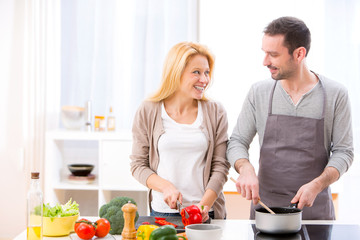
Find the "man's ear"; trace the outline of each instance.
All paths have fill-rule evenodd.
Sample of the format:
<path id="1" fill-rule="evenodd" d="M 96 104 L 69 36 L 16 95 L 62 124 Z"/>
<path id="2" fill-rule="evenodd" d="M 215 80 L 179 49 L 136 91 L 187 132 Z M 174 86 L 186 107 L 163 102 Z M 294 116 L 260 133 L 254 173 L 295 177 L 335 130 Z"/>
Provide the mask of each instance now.
<path id="1" fill-rule="evenodd" d="M 306 49 L 304 47 L 300 47 L 296 49 L 295 49 L 293 53 L 293 56 L 296 61 L 297 59 L 297 62 L 301 62 L 306 56 Z"/>

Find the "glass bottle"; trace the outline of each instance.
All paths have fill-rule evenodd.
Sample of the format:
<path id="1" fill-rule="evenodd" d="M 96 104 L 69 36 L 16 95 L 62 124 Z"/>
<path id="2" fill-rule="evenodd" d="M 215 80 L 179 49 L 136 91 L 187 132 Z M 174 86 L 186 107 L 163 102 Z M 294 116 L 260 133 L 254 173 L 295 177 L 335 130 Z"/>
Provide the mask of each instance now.
<path id="1" fill-rule="evenodd" d="M 43 194 L 40 185 L 39 172 L 32 172 L 31 177 L 30 186 L 27 197 L 27 240 L 42 240 L 43 236 L 42 235 L 42 228 L 43 224 L 42 220 L 43 212 Z"/>
<path id="2" fill-rule="evenodd" d="M 112 107 L 110 107 L 109 114 L 107 118 L 107 130 L 110 131 L 115 131 L 115 127 L 116 123 L 115 118 L 113 114 L 113 110 Z"/>

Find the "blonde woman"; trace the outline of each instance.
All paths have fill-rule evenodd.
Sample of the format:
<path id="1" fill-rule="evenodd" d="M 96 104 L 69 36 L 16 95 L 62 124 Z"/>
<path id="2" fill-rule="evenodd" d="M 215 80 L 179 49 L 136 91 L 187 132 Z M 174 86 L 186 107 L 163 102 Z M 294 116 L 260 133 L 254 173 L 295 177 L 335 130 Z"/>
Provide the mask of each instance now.
<path id="1" fill-rule="evenodd" d="M 226 215 L 224 196 L 222 190 L 227 178 L 228 171 L 230 166 L 225 157 L 228 137 L 227 132 L 228 123 L 226 113 L 223 107 L 218 103 L 207 99 L 204 94 L 212 79 L 214 64 L 214 57 L 207 47 L 197 43 L 187 42 L 182 42 L 175 45 L 168 54 L 164 65 L 161 85 L 156 93 L 141 104 L 135 116 L 132 129 L 133 139 L 131 170 L 134 177 L 141 183 L 150 189 L 150 204 L 152 216 L 179 216 L 176 204 L 178 200 L 183 206 L 196 205 L 202 210 L 203 222 L 210 218 L 224 219 Z"/>

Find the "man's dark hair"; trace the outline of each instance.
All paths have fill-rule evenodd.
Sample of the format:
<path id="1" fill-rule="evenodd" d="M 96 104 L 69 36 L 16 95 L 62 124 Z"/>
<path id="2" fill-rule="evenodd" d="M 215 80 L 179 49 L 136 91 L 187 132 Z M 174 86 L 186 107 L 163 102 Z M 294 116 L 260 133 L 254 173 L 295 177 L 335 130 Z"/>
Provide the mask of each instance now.
<path id="1" fill-rule="evenodd" d="M 304 47 L 306 50 L 306 57 L 310 49 L 311 40 L 311 36 L 310 32 L 308 28 L 303 21 L 294 17 L 282 17 L 272 21 L 264 30 L 264 33 L 271 36 L 280 35 L 284 35 L 284 46 L 288 48 L 289 54 L 292 54 L 294 50 L 300 47 Z"/>

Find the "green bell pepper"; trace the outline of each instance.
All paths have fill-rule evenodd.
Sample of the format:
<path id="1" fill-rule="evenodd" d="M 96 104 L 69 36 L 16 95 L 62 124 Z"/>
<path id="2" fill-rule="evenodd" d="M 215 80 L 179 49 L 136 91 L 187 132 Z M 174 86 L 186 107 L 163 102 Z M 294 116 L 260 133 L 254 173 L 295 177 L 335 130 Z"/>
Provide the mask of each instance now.
<path id="1" fill-rule="evenodd" d="M 186 238 L 182 236 L 176 236 L 177 232 L 174 226 L 170 225 L 165 225 L 156 229 L 151 232 L 149 240 L 177 240 L 180 238 L 184 239 L 185 240 Z"/>

